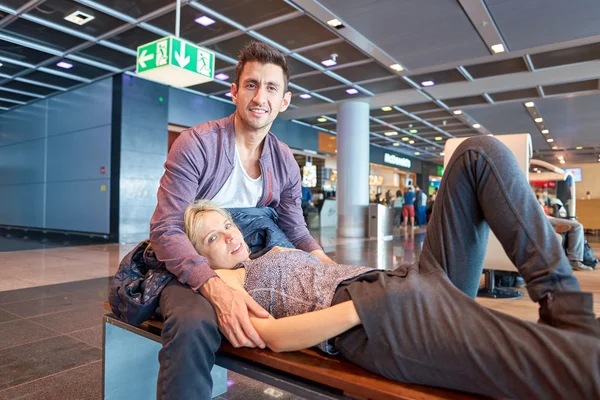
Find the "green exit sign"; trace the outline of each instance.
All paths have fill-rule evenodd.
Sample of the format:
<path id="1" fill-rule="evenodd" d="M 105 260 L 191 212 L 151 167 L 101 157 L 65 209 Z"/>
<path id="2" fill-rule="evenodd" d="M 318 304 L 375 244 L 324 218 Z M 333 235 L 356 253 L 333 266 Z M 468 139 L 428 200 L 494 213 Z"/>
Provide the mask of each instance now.
<path id="1" fill-rule="evenodd" d="M 138 47 L 137 52 L 137 75 L 176 87 L 186 87 L 214 80 L 215 54 L 212 52 L 175 37 L 169 36 Z"/>

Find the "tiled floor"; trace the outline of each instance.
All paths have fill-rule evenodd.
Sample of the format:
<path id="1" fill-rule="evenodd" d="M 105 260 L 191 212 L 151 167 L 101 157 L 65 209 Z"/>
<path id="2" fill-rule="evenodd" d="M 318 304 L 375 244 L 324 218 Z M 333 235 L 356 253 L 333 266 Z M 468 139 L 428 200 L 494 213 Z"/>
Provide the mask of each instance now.
<path id="1" fill-rule="evenodd" d="M 0 399 L 80 399 L 100 399 L 102 371 L 101 352 L 103 303 L 107 298 L 108 277 L 114 274 L 120 260 L 134 245 L 107 244 L 67 247 L 35 241 L 11 238 L 8 244 L 5 238 L 0 238 L 0 250 L 14 247 L 21 250 L 0 252 Z M 326 252 L 340 263 L 371 266 L 390 269 L 402 263 L 418 261 L 425 233 L 419 230 L 398 236 L 389 242 L 360 239 L 335 239 L 335 229 L 312 232 L 322 244 Z M 297 397 L 231 372 L 229 378 L 229 391 L 219 399 L 291 399 Z M 519 300 L 480 300 L 484 305 L 527 319 L 535 319 L 537 308 L 526 296 Z M 598 286 L 600 273 L 577 273 L 585 290 L 587 284 Z M 600 299 L 597 295 L 597 305 L 600 311 Z"/>

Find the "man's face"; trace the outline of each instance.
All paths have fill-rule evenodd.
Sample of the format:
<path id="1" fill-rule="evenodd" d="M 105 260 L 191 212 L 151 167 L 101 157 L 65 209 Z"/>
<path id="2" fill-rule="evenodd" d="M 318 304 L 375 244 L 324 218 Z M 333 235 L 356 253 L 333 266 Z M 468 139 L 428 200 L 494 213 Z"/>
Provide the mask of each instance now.
<path id="1" fill-rule="evenodd" d="M 281 67 L 274 64 L 262 64 L 258 62 L 246 62 L 239 80 L 239 87 L 234 83 L 231 88 L 232 98 L 237 107 L 237 113 L 242 122 L 249 128 L 257 130 L 268 129 L 279 113 L 285 111 L 289 106 L 291 99 L 291 92 L 285 92 L 285 86 L 284 75 Z"/>

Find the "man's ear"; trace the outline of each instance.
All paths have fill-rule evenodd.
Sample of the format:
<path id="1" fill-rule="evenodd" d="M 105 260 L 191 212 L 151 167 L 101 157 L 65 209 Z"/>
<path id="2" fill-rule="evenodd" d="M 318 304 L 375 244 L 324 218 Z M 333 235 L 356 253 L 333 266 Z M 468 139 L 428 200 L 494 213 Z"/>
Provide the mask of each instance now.
<path id="1" fill-rule="evenodd" d="M 279 111 L 282 112 L 286 110 L 288 110 L 287 109 L 291 103 L 291 101 L 292 93 L 289 91 L 287 91 L 284 95 L 282 104 Z"/>
<path id="2" fill-rule="evenodd" d="M 236 84 L 232 82 L 230 90 L 232 101 L 237 104 L 238 89 Z"/>

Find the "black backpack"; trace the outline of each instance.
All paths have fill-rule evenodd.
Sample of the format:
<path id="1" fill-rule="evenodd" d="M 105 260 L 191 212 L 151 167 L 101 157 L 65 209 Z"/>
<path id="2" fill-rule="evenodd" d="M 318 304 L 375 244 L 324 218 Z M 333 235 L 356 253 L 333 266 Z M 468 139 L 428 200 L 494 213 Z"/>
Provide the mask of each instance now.
<path id="1" fill-rule="evenodd" d="M 586 239 L 584 242 L 584 248 L 583 259 L 582 263 L 585 265 L 595 269 L 599 261 L 595 256 L 593 251 Z"/>

